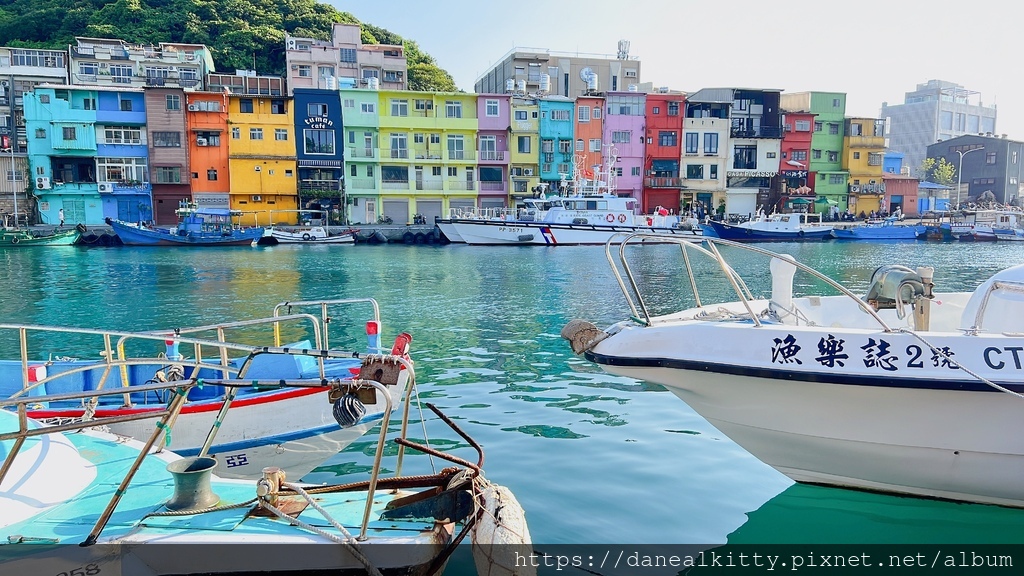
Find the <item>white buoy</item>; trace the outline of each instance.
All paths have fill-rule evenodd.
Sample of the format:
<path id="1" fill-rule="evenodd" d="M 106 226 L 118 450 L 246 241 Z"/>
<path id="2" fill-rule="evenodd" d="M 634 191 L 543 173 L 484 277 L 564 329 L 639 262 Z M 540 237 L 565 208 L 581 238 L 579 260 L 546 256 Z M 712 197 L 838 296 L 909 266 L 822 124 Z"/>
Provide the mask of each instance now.
<path id="1" fill-rule="evenodd" d="M 483 480 L 475 484 L 479 488 L 477 518 L 471 534 L 474 560 L 479 576 L 536 576 L 536 569 L 529 560 L 529 556 L 533 553 L 531 540 L 523 509 L 509 489 Z"/>

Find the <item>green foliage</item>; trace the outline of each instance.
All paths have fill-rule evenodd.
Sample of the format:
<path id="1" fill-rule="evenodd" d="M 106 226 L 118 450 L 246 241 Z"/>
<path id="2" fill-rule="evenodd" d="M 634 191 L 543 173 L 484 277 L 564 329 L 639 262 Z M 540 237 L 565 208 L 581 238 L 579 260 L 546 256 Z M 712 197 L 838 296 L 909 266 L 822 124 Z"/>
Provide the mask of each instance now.
<path id="1" fill-rule="evenodd" d="M 75 36 L 116 38 L 139 44 L 157 44 L 161 42 L 205 43 L 210 48 L 219 71 L 255 68 L 260 74 L 283 74 L 285 66 L 284 34 L 329 40 L 334 22 L 360 23 L 353 15 L 316 0 L 115 0 L 7 0 L 0 4 L 0 35 L 6 46 L 63 49 L 75 43 Z M 437 66 L 433 58 L 421 52 L 415 43 L 383 28 L 361 23 L 363 43 L 404 44 L 408 61 L 410 89 L 455 91 L 454 82 L 449 74 Z"/>
<path id="2" fill-rule="evenodd" d="M 935 158 L 926 158 L 922 163 L 919 169 L 920 179 L 947 186 L 952 186 L 956 178 L 956 167 L 944 158 L 940 157 L 937 161 Z"/>

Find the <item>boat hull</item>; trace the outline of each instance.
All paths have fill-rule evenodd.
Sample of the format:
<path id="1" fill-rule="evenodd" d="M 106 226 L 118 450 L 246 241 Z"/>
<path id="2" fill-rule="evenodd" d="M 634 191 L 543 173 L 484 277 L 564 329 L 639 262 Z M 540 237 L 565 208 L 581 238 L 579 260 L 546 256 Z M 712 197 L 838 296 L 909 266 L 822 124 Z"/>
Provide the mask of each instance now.
<path id="1" fill-rule="evenodd" d="M 55 231 L 51 234 L 36 236 L 29 232 L 24 230 L 4 230 L 0 231 L 0 247 L 19 247 L 42 246 L 69 246 L 75 244 L 80 238 L 80 231 L 75 229 L 60 231 Z"/>
<path id="2" fill-rule="evenodd" d="M 674 238 L 700 242 L 704 238 L 700 230 L 686 230 L 681 228 L 629 226 L 625 225 L 613 226 L 585 224 L 562 224 L 522 221 L 513 222 L 468 220 L 453 219 L 452 223 L 458 235 L 469 245 L 602 245 L 615 235 L 623 236 L 634 233 L 646 233 L 666 235 Z"/>
<path id="3" fill-rule="evenodd" d="M 300 229 L 292 231 L 276 229 L 270 230 L 270 234 L 278 243 L 299 244 L 355 244 L 355 235 L 352 231 L 332 235 L 326 232 L 321 226 L 320 228 L 305 230 Z"/>
<path id="4" fill-rule="evenodd" d="M 891 226 L 875 227 L 866 226 L 844 229 L 834 229 L 831 234 L 835 239 L 844 240 L 915 240 L 921 237 L 925 234 L 926 230 L 925 226 Z"/>
<path id="5" fill-rule="evenodd" d="M 118 221 L 111 221 L 110 225 L 124 245 L 149 246 L 226 246 L 249 245 L 263 237 L 264 233 L 264 228 L 252 228 L 236 230 L 229 234 L 215 234 L 189 233 L 180 235 L 169 229 L 151 228 L 146 228 Z"/>
<path id="6" fill-rule="evenodd" d="M 439 230 L 450 243 L 465 243 L 460 234 L 456 231 L 455 227 L 450 219 L 445 220 L 437 220 L 436 224 Z"/>
<path id="7" fill-rule="evenodd" d="M 716 236 L 723 239 L 748 242 L 761 241 L 792 241 L 823 240 L 831 238 L 832 227 L 814 227 L 802 230 L 762 230 L 712 221 L 708 225 Z"/>

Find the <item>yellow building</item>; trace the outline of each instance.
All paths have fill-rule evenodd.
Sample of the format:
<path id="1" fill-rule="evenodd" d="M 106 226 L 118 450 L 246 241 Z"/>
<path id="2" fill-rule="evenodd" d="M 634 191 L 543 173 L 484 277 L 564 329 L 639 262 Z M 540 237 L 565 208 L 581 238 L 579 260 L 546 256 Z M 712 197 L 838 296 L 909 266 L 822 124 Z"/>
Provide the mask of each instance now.
<path id="1" fill-rule="evenodd" d="M 540 183 L 539 158 L 539 105 L 537 100 L 530 98 L 513 97 L 511 101 L 511 133 L 509 141 L 511 180 L 512 184 L 511 191 L 513 195 L 532 194 L 532 189 Z"/>
<path id="2" fill-rule="evenodd" d="M 883 173 L 883 162 L 885 151 L 884 120 L 868 118 L 845 118 L 845 133 L 843 145 L 842 170 L 849 170 L 849 208 L 854 214 L 876 212 L 881 209 L 884 190 L 882 177 Z"/>
<path id="3" fill-rule="evenodd" d="M 230 196 L 230 208 L 253 214 L 259 225 L 271 224 L 271 211 L 298 209 L 294 122 L 291 98 L 277 95 L 231 94 L 229 99 L 227 140 L 229 148 Z M 274 223 L 296 223 L 298 215 L 294 212 L 273 213 Z M 243 219 L 244 224 L 252 224 L 248 213 Z"/>
<path id="4" fill-rule="evenodd" d="M 427 92 L 380 90 L 378 95 L 380 162 L 380 189 L 381 213 L 395 223 L 413 223 L 414 215 L 446 215 L 451 199 L 471 199 L 475 204 L 478 187 L 476 137 L 478 126 L 477 95 L 464 93 Z"/>

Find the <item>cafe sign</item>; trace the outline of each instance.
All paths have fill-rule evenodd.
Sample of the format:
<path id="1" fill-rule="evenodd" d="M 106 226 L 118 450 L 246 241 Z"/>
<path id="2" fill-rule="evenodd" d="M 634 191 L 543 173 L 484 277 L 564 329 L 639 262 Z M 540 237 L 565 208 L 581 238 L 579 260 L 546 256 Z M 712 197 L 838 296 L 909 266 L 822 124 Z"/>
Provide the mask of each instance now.
<path id="1" fill-rule="evenodd" d="M 726 176 L 732 178 L 732 177 L 741 178 L 774 178 L 778 173 L 774 171 L 727 171 Z"/>
<path id="2" fill-rule="evenodd" d="M 325 116 L 318 116 L 316 117 L 308 117 L 304 119 L 304 123 L 311 129 L 327 129 L 333 127 L 333 121 Z"/>

